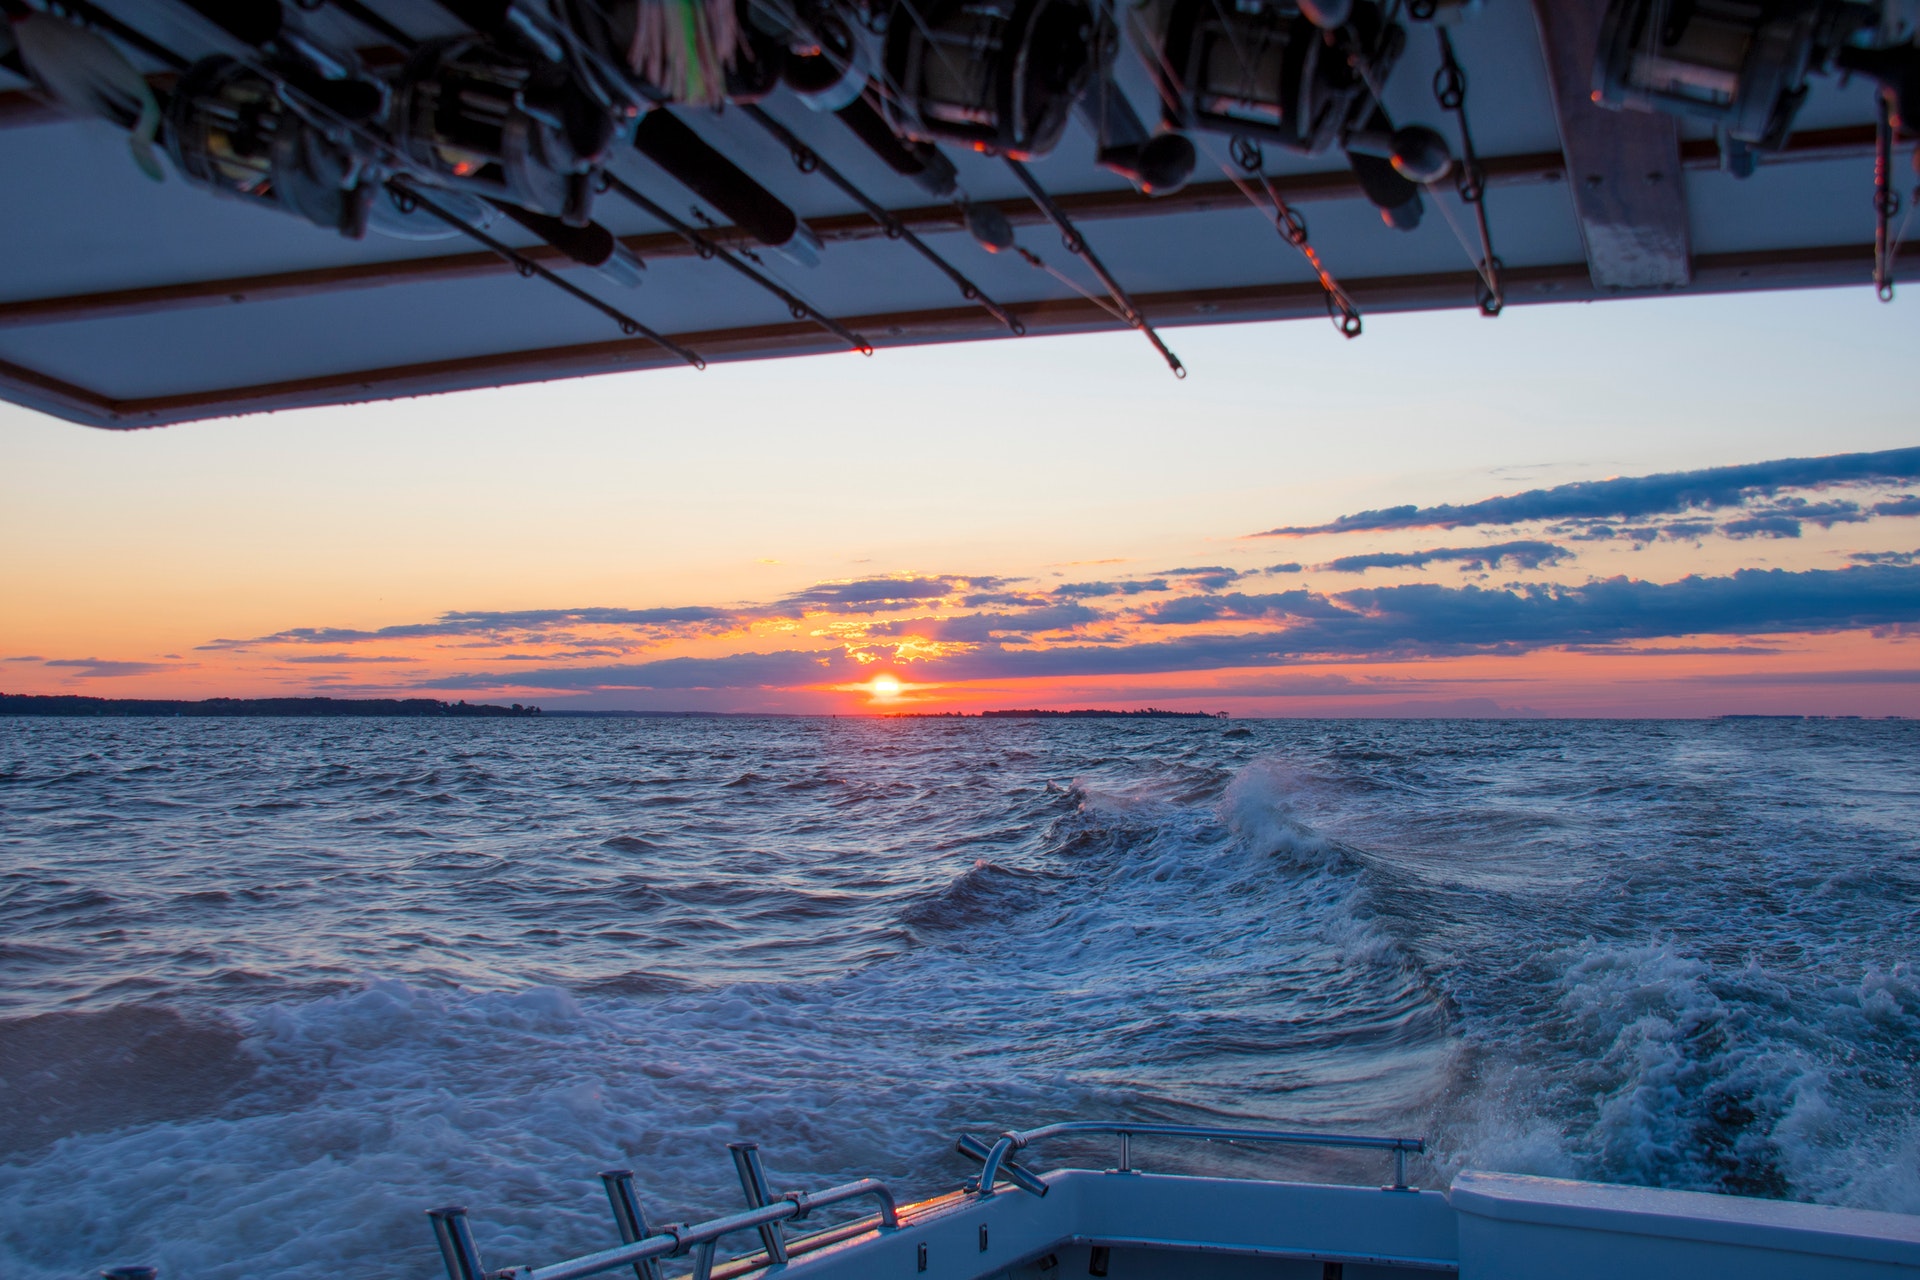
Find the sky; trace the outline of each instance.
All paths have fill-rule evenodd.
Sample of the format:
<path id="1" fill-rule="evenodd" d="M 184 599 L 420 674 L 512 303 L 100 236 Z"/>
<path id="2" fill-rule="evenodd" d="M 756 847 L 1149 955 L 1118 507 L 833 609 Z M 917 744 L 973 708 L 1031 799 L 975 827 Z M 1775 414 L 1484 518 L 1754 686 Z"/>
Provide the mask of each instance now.
<path id="1" fill-rule="evenodd" d="M 97 431 L 0 404 L 0 692 L 182 698 L 237 696 L 435 697 L 571 708 L 851 714 L 1147 705 L 1258 716 L 1920 714 L 1920 411 L 1912 383 L 1920 311 L 1862 289 L 1510 308 L 1494 321 L 1469 313 L 1371 316 L 1354 342 L 1315 322 L 1179 328 L 1166 334 L 1193 374 L 1178 383 L 1136 334 L 1040 338 L 652 372 L 122 432 Z"/>

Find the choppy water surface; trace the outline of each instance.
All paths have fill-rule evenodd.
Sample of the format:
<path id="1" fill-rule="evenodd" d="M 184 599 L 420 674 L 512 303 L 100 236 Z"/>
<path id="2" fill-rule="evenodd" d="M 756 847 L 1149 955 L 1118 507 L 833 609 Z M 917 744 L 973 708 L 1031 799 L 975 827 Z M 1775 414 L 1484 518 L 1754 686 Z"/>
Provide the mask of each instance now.
<path id="1" fill-rule="evenodd" d="M 702 1216 L 737 1205 L 724 1141 L 759 1139 L 777 1184 L 804 1187 L 875 1173 L 909 1195 L 950 1189 L 967 1170 L 947 1149 L 955 1134 L 1075 1117 L 1261 1120 L 1431 1136 L 1430 1183 L 1464 1165 L 1920 1211 L 1920 725 L 1888 722 L 1111 722 L 554 719 L 528 722 L 0 720 L 0 1272 L 12 1280 L 69 1280 L 111 1262 L 154 1261 L 172 1278 L 430 1277 L 438 1266 L 421 1208 L 466 1201 L 491 1264 L 543 1260 L 613 1241 L 594 1172 L 630 1164 L 655 1216 Z M 1377 1181 L 1371 1163 L 1140 1145 L 1148 1167 L 1266 1169 Z"/>

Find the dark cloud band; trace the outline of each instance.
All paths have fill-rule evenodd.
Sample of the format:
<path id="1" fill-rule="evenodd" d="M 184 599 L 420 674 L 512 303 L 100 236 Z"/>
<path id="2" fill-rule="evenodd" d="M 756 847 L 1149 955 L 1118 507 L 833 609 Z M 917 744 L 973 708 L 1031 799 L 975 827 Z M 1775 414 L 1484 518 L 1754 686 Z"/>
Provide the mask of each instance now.
<path id="1" fill-rule="evenodd" d="M 1587 584 L 1512 590 L 1418 584 L 1353 590 L 1331 595 L 1299 590 L 1260 596 L 1235 593 L 1169 601 L 1140 612 L 1138 620 L 1165 626 L 1266 622 L 1264 630 L 1115 643 L 1077 643 L 1045 647 L 992 641 L 939 657 L 896 662 L 894 669 L 914 680 L 949 682 L 1035 678 L 1101 677 L 1272 667 L 1306 663 L 1387 661 L 1483 654 L 1520 654 L 1544 649 L 1697 636 L 1748 636 L 1864 629 L 1920 624 L 1920 566 L 1872 565 L 1833 570 L 1744 570 L 1722 577 L 1690 577 L 1666 584 L 1616 578 Z M 766 689 L 856 681 L 873 671 L 841 647 L 461 676 L 420 685 L 440 689 Z"/>
<path id="2" fill-rule="evenodd" d="M 1282 526 L 1251 536 L 1278 537 L 1429 527 L 1448 528 L 1564 520 L 1628 520 L 1735 506 L 1790 490 L 1840 484 L 1920 480 L 1920 447 L 1874 452 L 1791 459 L 1691 471 L 1579 482 L 1466 504 L 1422 507 L 1410 505 L 1355 513 L 1318 526 Z"/>

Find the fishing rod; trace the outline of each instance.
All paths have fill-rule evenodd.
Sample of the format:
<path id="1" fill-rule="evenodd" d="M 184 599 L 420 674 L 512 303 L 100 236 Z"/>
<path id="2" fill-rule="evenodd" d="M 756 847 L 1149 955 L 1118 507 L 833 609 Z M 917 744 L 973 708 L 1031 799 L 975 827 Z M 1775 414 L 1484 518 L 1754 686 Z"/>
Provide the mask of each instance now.
<path id="1" fill-rule="evenodd" d="M 790 130 L 757 105 L 745 105 L 741 111 L 787 148 L 797 168 L 804 172 L 817 172 L 853 200 L 882 227 L 888 238 L 904 241 L 945 274 L 959 289 L 964 298 L 978 303 L 1017 336 L 1025 334 L 1025 325 L 987 295 L 967 277 L 927 245 L 893 213 L 873 200 Z"/>
<path id="2" fill-rule="evenodd" d="M 1505 292 L 1501 274 L 1503 265 L 1493 251 L 1492 235 L 1485 201 L 1486 183 L 1469 128 L 1466 109 L 1467 79 L 1456 58 L 1452 41 L 1445 27 L 1435 25 L 1441 66 L 1434 77 L 1434 93 L 1439 106 L 1455 115 L 1462 143 L 1462 165 L 1458 174 L 1457 187 L 1460 199 L 1474 208 L 1482 253 L 1481 261 L 1476 265 L 1481 278 L 1478 303 L 1483 315 L 1496 317 L 1505 305 Z"/>
<path id="3" fill-rule="evenodd" d="M 666 209 L 612 173 L 607 171 L 600 176 L 606 188 L 664 224 L 692 247 L 699 258 L 720 261 L 780 299 L 796 319 L 808 320 L 837 336 L 863 355 L 873 355 L 873 347 L 863 337 L 847 328 L 744 262 L 717 242 L 676 217 Z"/>
<path id="4" fill-rule="evenodd" d="M 1312 245 L 1305 218 L 1286 200 L 1264 169 L 1264 152 L 1257 139 L 1245 134 L 1234 134 L 1229 143 L 1230 164 L 1222 159 L 1202 139 L 1198 143 L 1250 204 L 1270 220 L 1284 241 L 1300 253 L 1320 283 L 1331 320 L 1342 336 L 1351 339 L 1362 334 L 1364 322 L 1357 306 Z M 1136 18 L 1129 18 L 1130 43 L 1155 87 L 1165 112 L 1177 117 L 1184 113 L 1183 103 L 1191 96 L 1179 71 L 1168 61 L 1165 52 L 1149 37 Z M 1259 193 L 1250 184 L 1250 178 L 1259 182 Z"/>
<path id="5" fill-rule="evenodd" d="M 523 277 L 537 276 L 616 321 L 625 334 L 639 336 L 676 355 L 699 371 L 706 368 L 706 361 L 695 352 L 636 320 L 561 277 L 543 265 L 489 235 L 436 203 L 399 177 L 388 179 L 386 188 L 402 212 L 411 212 L 416 207 L 473 239 L 508 262 Z"/>
<path id="6" fill-rule="evenodd" d="M 1025 164 L 1009 156 L 1005 162 L 1044 213 L 1060 232 L 1066 249 L 1083 260 L 1104 285 L 1126 323 L 1141 332 L 1162 356 L 1177 378 L 1186 378 L 1187 371 L 1176 355 L 1170 350 L 1138 309 L 1124 288 L 1100 260 L 1065 213 L 1039 184 Z"/>

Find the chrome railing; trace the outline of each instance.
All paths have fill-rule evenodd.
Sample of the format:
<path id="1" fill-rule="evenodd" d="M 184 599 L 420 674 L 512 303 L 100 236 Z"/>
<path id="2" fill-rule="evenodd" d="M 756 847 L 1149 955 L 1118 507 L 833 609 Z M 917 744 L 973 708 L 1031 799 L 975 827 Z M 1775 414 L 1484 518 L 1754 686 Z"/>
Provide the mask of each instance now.
<path id="1" fill-rule="evenodd" d="M 868 1177 L 817 1192 L 789 1192 L 775 1198 L 769 1192 L 754 1143 L 729 1144 L 750 1207 L 744 1211 L 695 1224 L 670 1224 L 650 1232 L 633 1190 L 631 1171 L 617 1170 L 601 1174 L 622 1241 L 619 1246 L 540 1267 L 518 1266 L 490 1273 L 483 1268 L 464 1208 L 453 1206 L 428 1211 L 450 1280 L 573 1280 L 631 1267 L 637 1280 L 661 1280 L 659 1259 L 692 1255 L 692 1280 L 712 1280 L 718 1240 L 739 1232 L 758 1231 L 768 1262 L 781 1262 L 868 1230 L 898 1228 L 897 1204 L 886 1185 Z M 778 1224 L 803 1220 L 815 1210 L 869 1196 L 879 1202 L 879 1214 L 802 1237 L 787 1239 Z"/>
<path id="2" fill-rule="evenodd" d="M 956 1145 L 956 1150 L 983 1163 L 975 1190 L 988 1193 L 1002 1178 L 1031 1193 L 1044 1196 L 1047 1186 L 1036 1173 L 1012 1162 L 1011 1154 L 1039 1141 L 1065 1135 L 1117 1135 L 1119 1139 L 1119 1172 L 1133 1172 L 1131 1145 L 1135 1136 L 1167 1137 L 1327 1148 L 1358 1148 L 1390 1151 L 1393 1156 L 1393 1183 L 1386 1190 L 1407 1191 L 1406 1155 L 1425 1151 L 1423 1138 L 1364 1136 L 1176 1124 L 1093 1121 L 1072 1121 L 1005 1133 L 991 1146 L 967 1136 Z"/>

